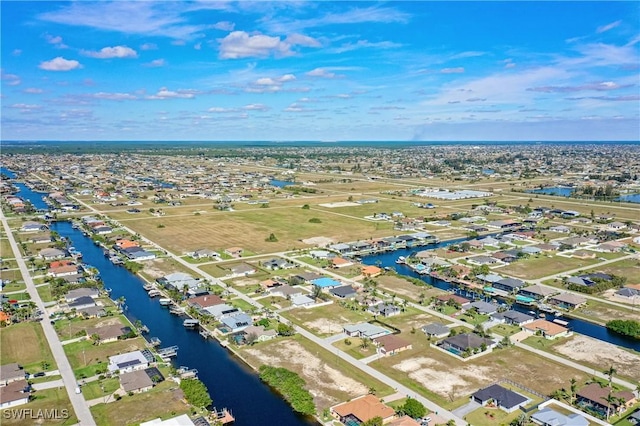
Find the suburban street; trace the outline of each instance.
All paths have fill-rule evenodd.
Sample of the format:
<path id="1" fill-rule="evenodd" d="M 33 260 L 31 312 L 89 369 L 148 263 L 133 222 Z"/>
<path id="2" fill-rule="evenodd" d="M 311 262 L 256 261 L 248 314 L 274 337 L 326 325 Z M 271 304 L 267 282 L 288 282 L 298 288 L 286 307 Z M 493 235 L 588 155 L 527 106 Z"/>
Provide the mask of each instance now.
<path id="1" fill-rule="evenodd" d="M 68 395 L 80 425 L 92 426 L 95 422 L 82 393 L 76 395 L 75 391 L 77 384 L 73 371 L 67 358 L 62 345 L 53 327 L 46 316 L 46 308 L 37 290 L 31 277 L 25 261 L 10 228 L 4 213 L 0 211 L 0 218 L 14 254 L 17 263 L 26 285 L 26 289 L 31 299 L 36 305 L 45 315 L 45 320 L 41 321 L 43 330 L 61 376 Z"/>

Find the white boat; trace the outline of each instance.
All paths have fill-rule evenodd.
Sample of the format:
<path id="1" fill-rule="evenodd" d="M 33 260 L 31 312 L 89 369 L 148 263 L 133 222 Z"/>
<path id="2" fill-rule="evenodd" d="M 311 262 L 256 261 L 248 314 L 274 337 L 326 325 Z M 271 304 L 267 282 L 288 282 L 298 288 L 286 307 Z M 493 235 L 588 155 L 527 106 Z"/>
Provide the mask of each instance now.
<path id="1" fill-rule="evenodd" d="M 195 319 L 185 319 L 183 322 L 183 326 L 187 328 L 191 328 L 195 327 L 199 325 L 199 320 Z"/>
<path id="2" fill-rule="evenodd" d="M 165 306 L 167 306 L 171 304 L 172 302 L 172 300 L 168 298 L 160 298 L 159 301 L 160 305 Z"/>
<path id="3" fill-rule="evenodd" d="M 157 289 L 153 289 L 148 292 L 149 297 L 156 297 L 161 295 L 160 291 L 156 290 Z"/>
<path id="4" fill-rule="evenodd" d="M 397 264 L 405 264 L 406 262 L 406 258 L 404 256 L 400 256 L 395 262 Z"/>
<path id="5" fill-rule="evenodd" d="M 562 320 L 555 318 L 552 322 L 563 326 L 567 326 L 568 325 L 568 321 Z"/>

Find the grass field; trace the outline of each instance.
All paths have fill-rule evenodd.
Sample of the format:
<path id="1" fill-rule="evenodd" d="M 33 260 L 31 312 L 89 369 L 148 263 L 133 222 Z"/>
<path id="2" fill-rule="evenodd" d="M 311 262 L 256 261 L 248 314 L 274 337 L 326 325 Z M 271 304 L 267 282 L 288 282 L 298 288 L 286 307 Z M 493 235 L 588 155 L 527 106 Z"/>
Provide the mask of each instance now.
<path id="1" fill-rule="evenodd" d="M 13 279 L 10 283 L 6 284 L 3 288 L 3 292 L 8 293 L 17 291 L 21 291 L 26 289 L 26 285 L 24 282 L 20 281 L 13 281 Z M 19 271 L 14 271 L 17 272 L 19 275 Z"/>
<path id="2" fill-rule="evenodd" d="M 8 239 L 4 238 L 0 239 L 0 256 L 4 259 L 14 258 L 15 257 Z"/>
<path id="3" fill-rule="evenodd" d="M 36 424 L 41 424 L 62 426 L 75 425 L 78 421 L 75 415 L 67 394 L 66 389 L 63 387 L 59 389 L 50 389 L 37 391 L 32 394 L 32 400 L 26 405 L 17 408 L 22 409 L 29 408 L 34 416 L 41 410 L 49 410 L 49 412 L 59 414 L 59 418 L 35 419 L 29 418 L 19 419 L 4 415 L 8 410 L 3 410 L 2 415 L 2 425 L 21 426 L 30 426 Z"/>
<path id="4" fill-rule="evenodd" d="M 421 293 L 424 294 L 425 304 L 432 297 L 448 293 L 445 291 L 428 285 L 420 286 L 414 284 L 401 276 L 399 276 L 392 274 L 385 274 L 373 279 L 379 283 L 379 288 L 390 294 L 395 294 L 403 298 L 408 299 L 414 302 L 419 302 Z"/>
<path id="5" fill-rule="evenodd" d="M 521 259 L 505 266 L 495 269 L 495 272 L 504 274 L 523 279 L 534 279 L 567 271 L 579 268 L 585 268 L 599 262 L 597 259 L 583 259 L 569 258 L 557 256 L 547 257 L 543 255 L 538 257 L 532 257 L 525 259 Z"/>
<path id="6" fill-rule="evenodd" d="M 43 301 L 43 302 L 47 302 L 52 301 L 54 300 L 53 296 L 51 292 L 51 286 L 49 285 L 45 285 L 43 286 L 37 287 L 37 291 Z"/>
<path id="7" fill-rule="evenodd" d="M 2 364 L 17 362 L 28 372 L 37 372 L 42 371 L 42 361 L 47 362 L 51 369 L 56 369 L 55 363 L 40 323 L 34 322 L 26 322 L 8 326 L 10 327 L 0 328 L 0 357 Z"/>
<path id="8" fill-rule="evenodd" d="M 87 319 L 85 320 L 76 317 L 71 320 L 65 319 L 56 321 L 54 327 L 61 340 L 65 340 L 84 335 L 87 328 L 95 327 L 105 325 L 111 325 L 118 324 L 127 325 L 128 323 L 123 316 L 114 316 L 112 317 Z"/>
<path id="9" fill-rule="evenodd" d="M 133 425 L 160 417 L 160 418 L 165 419 L 186 413 L 190 411 L 188 406 L 183 402 L 184 395 L 176 383 L 171 381 L 164 381 L 148 392 L 123 397 L 118 401 L 106 404 L 99 404 L 91 407 L 91 411 L 98 426 L 125 425 Z"/>
<path id="10" fill-rule="evenodd" d="M 128 226 L 171 251 L 179 254 L 204 247 L 220 250 L 234 246 L 239 246 L 258 254 L 308 247 L 298 240 L 316 236 L 332 237 L 335 241 L 351 241 L 355 239 L 389 235 L 392 225 L 359 220 L 334 214 L 291 207 L 282 209 L 272 208 L 241 212 L 234 212 L 205 216 L 188 216 L 176 218 L 163 217 L 157 220 L 134 220 L 126 222 Z M 268 242 L 264 240 L 272 233 L 276 236 L 278 242 Z M 313 217 L 319 217 L 323 223 L 309 223 L 308 220 Z M 165 228 L 157 227 L 161 222 Z"/>
<path id="11" fill-rule="evenodd" d="M 636 259 L 625 259 L 617 262 L 610 263 L 610 264 L 595 268 L 593 269 L 595 270 L 624 277 L 627 278 L 627 284 L 636 284 L 640 283 L 640 260 Z"/>
<path id="12" fill-rule="evenodd" d="M 86 400 L 90 400 L 105 396 L 111 394 L 118 389 L 120 385 L 119 380 L 117 377 L 102 380 L 98 380 L 90 382 L 82 386 L 82 393 Z"/>
<path id="13" fill-rule="evenodd" d="M 282 315 L 305 328 L 320 336 L 324 336 L 337 333 L 342 331 L 342 326 L 346 324 L 352 324 L 360 322 L 365 322 L 371 319 L 373 315 L 360 311 L 354 311 L 341 307 L 337 302 L 329 305 L 308 309 L 297 309 L 285 312 Z"/>
<path id="14" fill-rule="evenodd" d="M 357 359 L 365 358 L 372 355 L 376 353 L 376 349 L 374 343 L 369 343 L 366 348 L 362 348 L 362 338 L 347 338 L 336 342 L 332 344 L 335 347 Z"/>

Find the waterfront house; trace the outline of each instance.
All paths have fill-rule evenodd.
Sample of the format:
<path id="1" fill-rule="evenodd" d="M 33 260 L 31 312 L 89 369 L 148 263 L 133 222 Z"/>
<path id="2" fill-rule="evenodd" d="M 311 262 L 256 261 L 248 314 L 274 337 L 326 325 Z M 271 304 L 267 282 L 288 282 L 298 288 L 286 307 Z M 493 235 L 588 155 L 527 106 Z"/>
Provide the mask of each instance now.
<path id="1" fill-rule="evenodd" d="M 536 319 L 532 316 L 514 310 L 510 310 L 505 312 L 497 312 L 491 315 L 492 319 L 502 322 L 506 324 L 520 326 L 531 322 Z"/>
<path id="2" fill-rule="evenodd" d="M 557 293 L 557 290 L 544 286 L 536 284 L 519 289 L 518 294 L 527 297 L 537 300 L 542 300 L 547 297 Z"/>
<path id="3" fill-rule="evenodd" d="M 422 327 L 421 330 L 429 337 L 442 338 L 448 336 L 450 333 L 450 329 L 446 326 L 442 324 L 438 323 L 432 323 Z"/>
<path id="4" fill-rule="evenodd" d="M 262 326 L 257 326 L 251 325 L 242 330 L 242 335 L 246 341 L 249 335 L 254 335 L 256 341 L 261 342 L 270 340 L 276 338 L 277 334 L 276 330 L 271 329 L 267 330 Z"/>
<path id="5" fill-rule="evenodd" d="M 49 230 L 47 226 L 41 223 L 37 222 L 28 221 L 23 223 L 20 229 L 21 232 L 31 232 L 44 231 Z"/>
<path id="6" fill-rule="evenodd" d="M 554 305 L 560 308 L 571 310 L 575 309 L 587 303 L 587 299 L 581 296 L 571 293 L 561 293 L 561 294 L 553 296 L 549 298 L 549 303 Z"/>
<path id="7" fill-rule="evenodd" d="M 497 289 L 505 291 L 510 293 L 515 292 L 526 285 L 523 281 L 517 279 L 511 278 L 504 278 L 494 283 L 493 282 L 492 286 Z"/>
<path id="8" fill-rule="evenodd" d="M 531 415 L 530 419 L 535 423 L 542 426 L 589 426 L 589 421 L 581 415 L 576 413 L 571 413 L 566 415 L 547 407 Z"/>
<path id="9" fill-rule="evenodd" d="M 529 402 L 529 398 L 497 384 L 493 384 L 476 392 L 471 396 L 471 400 L 476 402 L 484 406 L 491 402 L 495 403 L 497 407 L 508 413 L 510 413 L 525 405 Z"/>
<path id="10" fill-rule="evenodd" d="M 0 366 L 0 386 L 5 386 L 9 384 L 20 380 L 24 380 L 26 373 L 20 365 L 16 363 L 8 363 Z"/>
<path id="11" fill-rule="evenodd" d="M 220 320 L 223 326 L 229 330 L 230 332 L 235 333 L 243 330 L 252 324 L 252 320 L 249 315 L 241 311 L 233 315 L 225 316 L 222 318 Z"/>
<path id="12" fill-rule="evenodd" d="M 351 266 L 355 263 L 347 259 L 340 257 L 335 257 L 331 259 L 331 265 L 332 267 L 337 269 L 345 267 Z"/>
<path id="13" fill-rule="evenodd" d="M 94 307 L 96 306 L 94 299 L 88 296 L 83 296 L 75 299 L 67 304 L 69 311 L 74 309 L 77 311 L 87 308 Z"/>
<path id="14" fill-rule="evenodd" d="M 224 304 L 224 300 L 220 296 L 211 294 L 203 295 L 187 299 L 188 306 L 201 310 L 214 306 Z"/>
<path id="15" fill-rule="evenodd" d="M 346 285 L 344 286 L 336 287 L 329 290 L 330 293 L 335 296 L 342 299 L 347 299 L 352 298 L 356 296 L 357 292 L 351 285 Z"/>
<path id="16" fill-rule="evenodd" d="M 638 409 L 637 409 L 626 419 L 633 425 L 640 425 L 640 408 Z"/>
<path id="17" fill-rule="evenodd" d="M 492 286 L 493 286 L 493 284 L 498 282 L 503 279 L 503 277 L 499 275 L 489 273 L 489 274 L 484 275 L 484 274 L 477 275 L 476 277 L 481 283 L 488 284 Z"/>
<path id="18" fill-rule="evenodd" d="M 379 276 L 383 271 L 382 269 L 376 266 L 370 265 L 364 265 L 366 266 L 362 266 L 361 270 L 362 274 L 364 277 L 373 278 Z"/>
<path id="19" fill-rule="evenodd" d="M 95 299 L 99 297 L 99 291 L 95 288 L 87 288 L 81 287 L 83 288 L 78 288 L 68 291 L 65 295 L 65 300 L 68 302 L 72 302 L 82 297 L 88 297 L 92 299 Z"/>
<path id="20" fill-rule="evenodd" d="M 474 310 L 478 313 L 484 315 L 489 315 L 494 314 L 499 309 L 497 304 L 485 302 L 480 300 L 481 301 L 476 301 L 464 306 L 463 309 L 466 310 Z"/>
<path id="21" fill-rule="evenodd" d="M 498 263 L 498 259 L 497 258 L 484 255 L 480 255 L 478 256 L 470 257 L 467 259 L 470 264 L 481 265 L 492 265 Z"/>
<path id="22" fill-rule="evenodd" d="M 185 288 L 192 289 L 198 288 L 201 284 L 200 280 L 194 278 L 189 274 L 181 272 L 175 272 L 167 275 L 156 279 L 156 282 L 162 286 L 168 289 L 174 289 L 180 291 L 184 290 Z"/>
<path id="23" fill-rule="evenodd" d="M 65 252 L 59 249 L 55 248 L 46 248 L 39 251 L 39 257 L 46 261 L 58 259 L 61 259 L 65 257 Z"/>
<path id="24" fill-rule="evenodd" d="M 46 244 L 52 242 L 53 240 L 51 236 L 51 235 L 46 234 L 48 235 L 39 235 L 31 237 L 30 242 L 36 244 Z"/>
<path id="25" fill-rule="evenodd" d="M 309 255 L 314 259 L 328 259 L 334 256 L 331 252 L 324 250 L 310 250 Z"/>
<path id="26" fill-rule="evenodd" d="M 380 399 L 370 394 L 366 395 L 332 407 L 330 409 L 332 416 L 344 424 L 360 424 L 376 417 L 382 418 L 383 424 L 392 421 L 395 417 L 395 410 L 382 403 Z"/>
<path id="27" fill-rule="evenodd" d="M 219 321 L 223 318 L 229 316 L 234 315 L 241 312 L 239 309 L 225 303 L 219 304 L 202 309 L 207 312 L 211 315 L 217 320 Z"/>
<path id="28" fill-rule="evenodd" d="M 30 394 L 30 386 L 24 378 L 24 375 L 21 380 L 15 381 L 8 384 L 6 386 L 0 387 L 0 408 L 3 409 L 10 408 L 23 405 L 29 402 Z"/>
<path id="29" fill-rule="evenodd" d="M 453 303 L 462 306 L 464 306 L 471 303 L 471 300 L 455 294 L 447 294 L 441 295 L 436 297 L 436 304 L 446 304 Z"/>
<path id="30" fill-rule="evenodd" d="M 71 263 L 71 264 L 61 266 L 54 268 L 48 268 L 47 275 L 57 278 L 72 275 L 78 274 L 79 268 L 77 265 Z"/>
<path id="31" fill-rule="evenodd" d="M 329 249 L 342 255 L 346 254 L 351 252 L 352 249 L 350 245 L 342 243 L 338 243 L 340 244 L 335 244 L 328 246 L 328 250 Z"/>
<path id="32" fill-rule="evenodd" d="M 130 327 L 124 326 L 120 324 L 115 324 L 113 325 L 109 325 L 97 327 L 89 328 L 86 330 L 87 336 L 92 337 L 95 333 L 99 338 L 99 343 L 107 343 L 114 342 L 124 336 L 128 334 L 132 331 Z"/>
<path id="33" fill-rule="evenodd" d="M 349 325 L 345 325 L 343 328 L 344 333 L 351 337 L 356 337 L 374 339 L 391 333 L 390 331 L 382 327 L 373 324 L 367 323 L 359 323 L 357 324 Z"/>
<path id="34" fill-rule="evenodd" d="M 623 412 L 631 406 L 635 404 L 636 398 L 632 392 L 627 390 L 614 392 L 607 386 L 603 387 L 598 383 L 591 383 L 579 390 L 576 395 L 577 401 L 579 405 L 586 406 L 605 414 L 608 410 L 612 413 L 618 413 Z M 615 403 L 611 404 L 606 400 L 609 394 L 610 394 L 618 400 Z"/>
<path id="35" fill-rule="evenodd" d="M 467 351 L 471 351 L 480 350 L 483 344 L 488 348 L 494 347 L 495 343 L 492 339 L 484 338 L 472 333 L 464 333 L 462 334 L 458 334 L 454 336 L 446 338 L 440 342 L 440 346 L 444 349 L 458 355 Z"/>
<path id="36" fill-rule="evenodd" d="M 382 336 L 375 339 L 374 338 L 374 342 L 377 347 L 377 353 L 383 356 L 389 356 L 394 355 L 403 351 L 412 349 L 412 344 L 409 342 L 393 334 Z"/>
<path id="37" fill-rule="evenodd" d="M 555 339 L 555 338 L 568 336 L 570 334 L 570 330 L 567 328 L 558 324 L 548 321 L 544 319 L 538 319 L 531 322 L 525 323 L 522 326 L 522 330 L 528 332 L 532 334 L 538 334 L 549 340 Z"/>
<path id="38" fill-rule="evenodd" d="M 145 370 L 137 370 L 135 371 L 127 372 L 119 376 L 120 386 L 122 390 L 126 393 L 140 393 L 145 392 L 151 390 L 154 385 L 153 381 L 151 379 Z"/>
<path id="39" fill-rule="evenodd" d="M 145 369 L 149 367 L 149 361 L 145 355 L 140 351 L 139 350 L 113 356 L 109 356 L 108 371 L 113 373 L 113 372 L 117 371 L 121 374 L 128 372 Z"/>
<path id="40" fill-rule="evenodd" d="M 186 413 L 181 415 L 177 416 L 164 420 L 157 418 L 146 422 L 140 423 L 140 426 L 197 426 Z M 202 424 L 198 426 L 205 426 Z"/>

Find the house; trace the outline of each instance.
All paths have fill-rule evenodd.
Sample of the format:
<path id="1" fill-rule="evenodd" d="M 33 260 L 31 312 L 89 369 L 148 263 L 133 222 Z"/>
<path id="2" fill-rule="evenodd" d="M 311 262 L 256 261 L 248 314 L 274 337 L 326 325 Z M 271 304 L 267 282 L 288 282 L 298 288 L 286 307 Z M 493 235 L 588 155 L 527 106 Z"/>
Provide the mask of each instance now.
<path id="1" fill-rule="evenodd" d="M 99 343 L 107 343 L 116 341 L 120 338 L 128 334 L 132 331 L 130 327 L 124 326 L 120 324 L 115 324 L 113 325 L 109 325 L 86 329 L 87 336 L 92 337 L 95 333 L 99 338 Z"/>
<path id="2" fill-rule="evenodd" d="M 134 370 L 136 371 L 127 372 L 119 376 L 120 384 L 121 389 L 126 393 L 132 392 L 133 393 L 140 393 L 145 392 L 151 389 L 154 385 L 154 383 L 149 376 L 145 370 Z"/>
<path id="3" fill-rule="evenodd" d="M 571 228 L 567 227 L 569 226 L 561 225 L 556 225 L 558 226 L 553 226 L 549 228 L 550 231 L 560 233 L 569 233 L 571 232 Z"/>
<path id="4" fill-rule="evenodd" d="M 337 287 L 330 289 L 329 292 L 333 295 L 339 298 L 344 299 L 352 298 L 356 296 L 357 292 L 351 285 L 344 285 L 346 286 Z"/>
<path id="5" fill-rule="evenodd" d="M 374 316 L 378 315 L 382 315 L 384 317 L 388 317 L 397 315 L 401 313 L 401 309 L 398 307 L 390 303 L 383 303 L 381 304 L 375 305 L 368 308 L 368 311 L 374 315 Z"/>
<path id="6" fill-rule="evenodd" d="M 202 309 L 212 315 L 216 320 L 220 321 L 223 317 L 234 315 L 241 312 L 239 309 L 225 303 L 219 304 Z"/>
<path id="7" fill-rule="evenodd" d="M 479 314 L 488 315 L 494 314 L 498 310 L 498 305 L 493 303 L 489 303 L 484 301 L 475 301 L 463 307 L 466 310 L 470 310 L 472 309 L 476 310 Z"/>
<path id="8" fill-rule="evenodd" d="M 283 259 L 278 258 L 274 258 L 267 261 L 263 262 L 262 261 L 262 266 L 266 268 L 271 270 L 288 269 L 295 267 L 295 264 L 289 262 Z"/>
<path id="9" fill-rule="evenodd" d="M 267 291 L 272 288 L 284 285 L 287 282 L 283 282 L 281 279 L 273 278 L 269 278 L 269 279 L 262 281 L 259 283 L 262 289 L 266 291 Z"/>
<path id="10" fill-rule="evenodd" d="M 51 236 L 49 235 L 43 235 L 39 236 L 33 236 L 30 240 L 30 242 L 36 244 L 40 244 L 49 243 L 53 241 Z"/>
<path id="11" fill-rule="evenodd" d="M 315 300 L 305 295 L 295 295 L 290 298 L 293 307 L 306 307 L 311 306 L 315 304 Z"/>
<path id="12" fill-rule="evenodd" d="M 195 259 L 202 259 L 211 258 L 220 259 L 220 257 L 218 253 L 210 249 L 200 249 L 191 253 L 191 257 Z"/>
<path id="13" fill-rule="evenodd" d="M 193 307 L 200 310 L 214 306 L 224 304 L 224 300 L 220 296 L 211 294 L 207 294 L 187 299 L 187 304 L 191 307 Z"/>
<path id="14" fill-rule="evenodd" d="M 49 230 L 47 226 L 41 223 L 30 221 L 23 223 L 20 229 L 21 232 L 31 232 L 42 231 Z"/>
<path id="15" fill-rule="evenodd" d="M 351 266 L 355 263 L 347 259 L 340 257 L 334 257 L 331 261 L 331 265 L 332 267 L 337 269 L 345 267 Z"/>
<path id="16" fill-rule="evenodd" d="M 233 275 L 240 276 L 244 276 L 252 274 L 254 274 L 256 271 L 254 267 L 248 264 L 244 263 L 237 265 L 231 267 L 230 269 Z"/>
<path id="17" fill-rule="evenodd" d="M 135 249 L 128 249 L 123 251 L 125 255 L 129 260 L 139 262 L 137 261 L 142 261 L 151 260 L 156 258 L 156 254 L 142 249 L 139 248 Z"/>
<path id="18" fill-rule="evenodd" d="M 377 348 L 377 353 L 383 356 L 391 356 L 403 351 L 412 349 L 412 344 L 409 342 L 393 334 L 382 336 L 374 339 L 374 343 L 376 344 Z"/>
<path id="19" fill-rule="evenodd" d="M 629 299 L 630 301 L 639 300 L 640 298 L 640 290 L 634 288 L 628 287 L 623 287 L 622 289 L 618 290 L 615 294 L 616 296 Z"/>
<path id="20" fill-rule="evenodd" d="M 548 321 L 544 319 L 538 319 L 531 322 L 522 325 L 522 329 L 533 334 L 540 334 L 547 339 L 551 340 L 560 337 L 568 336 L 570 333 L 569 329 L 558 324 Z"/>
<path id="21" fill-rule="evenodd" d="M 616 241 L 608 241 L 610 242 L 602 243 L 595 248 L 599 251 L 604 252 L 610 252 L 612 253 L 617 252 L 621 252 L 626 246 L 626 244 Z"/>
<path id="22" fill-rule="evenodd" d="M 449 303 L 454 303 L 463 306 L 471 303 L 472 302 L 468 299 L 458 295 L 452 294 L 447 294 L 443 295 L 437 296 L 436 300 L 438 304 Z"/>
<path id="23" fill-rule="evenodd" d="M 310 250 L 309 255 L 314 259 L 328 259 L 334 256 L 331 252 L 324 250 Z"/>
<path id="24" fill-rule="evenodd" d="M 542 426 L 589 426 L 589 421 L 584 417 L 577 413 L 573 413 L 566 415 L 547 407 L 531 415 L 530 419 L 535 423 Z"/>
<path id="25" fill-rule="evenodd" d="M 109 358 L 108 370 L 111 372 L 119 371 L 120 374 L 133 371 L 144 369 L 149 367 L 149 361 L 145 355 L 141 351 L 137 350 L 138 351 L 127 352 L 127 353 L 111 356 Z"/>
<path id="26" fill-rule="evenodd" d="M 59 249 L 55 248 L 47 248 L 40 250 L 39 255 L 39 257 L 45 260 L 50 260 L 61 259 L 65 257 L 65 252 Z"/>
<path id="27" fill-rule="evenodd" d="M 518 294 L 527 297 L 537 300 L 541 300 L 557 292 L 557 291 L 548 287 L 536 284 L 522 288 L 518 292 Z"/>
<path id="28" fill-rule="evenodd" d="M 517 279 L 511 278 L 502 278 L 500 281 L 494 282 L 492 286 L 497 289 L 505 291 L 511 293 L 515 292 L 526 285 L 523 281 Z"/>
<path id="29" fill-rule="evenodd" d="M 9 363 L 11 364 L 0 365 L 0 386 L 5 386 L 13 382 L 25 379 L 25 372 L 19 364 L 15 363 Z"/>
<path id="30" fill-rule="evenodd" d="M 323 289 L 329 289 L 341 286 L 342 285 L 340 282 L 330 278 L 324 277 L 316 279 L 312 280 L 312 284 Z"/>
<path id="31" fill-rule="evenodd" d="M 564 309 L 571 310 L 575 309 L 586 303 L 587 299 L 581 296 L 571 293 L 561 293 L 561 294 L 553 296 L 549 298 L 549 303 L 557 306 Z"/>
<path id="32" fill-rule="evenodd" d="M 513 310 L 508 310 L 510 311 L 495 313 L 491 315 L 493 319 L 503 322 L 510 325 L 515 325 L 520 326 L 534 321 L 535 317 Z"/>
<path id="33" fill-rule="evenodd" d="M 284 285 L 272 287 L 268 290 L 271 295 L 275 296 L 279 296 L 285 298 L 291 298 L 303 294 L 303 290 L 299 287 L 293 287 L 287 284 Z"/>
<path id="34" fill-rule="evenodd" d="M 186 288 L 193 289 L 199 287 L 201 284 L 200 280 L 194 278 L 189 274 L 180 272 L 176 272 L 156 279 L 156 282 L 162 286 L 168 289 L 173 289 L 181 291 Z"/>
<path id="35" fill-rule="evenodd" d="M 197 426 L 190 418 L 186 413 L 182 415 L 163 420 L 161 418 L 157 418 L 146 422 L 140 423 L 140 426 Z"/>
<path id="36" fill-rule="evenodd" d="M 483 283 L 489 284 L 489 285 L 493 286 L 493 284 L 498 282 L 503 279 L 503 277 L 499 275 L 493 274 L 492 273 L 484 275 L 484 274 L 477 275 L 476 278 Z"/>
<path id="37" fill-rule="evenodd" d="M 350 245 L 342 243 L 331 245 L 328 248 L 333 251 L 343 255 L 347 253 L 351 252 L 352 249 Z"/>
<path id="38" fill-rule="evenodd" d="M 58 278 L 61 277 L 78 274 L 79 268 L 77 265 L 71 264 L 66 265 L 53 268 L 48 268 L 47 275 Z"/>
<path id="39" fill-rule="evenodd" d="M 94 299 L 88 296 L 81 296 L 83 297 L 79 297 L 71 302 L 69 302 L 67 306 L 71 310 L 73 309 L 80 310 L 85 308 L 94 307 L 96 306 Z"/>
<path id="40" fill-rule="evenodd" d="M 0 408 L 3 409 L 19 406 L 29 402 L 30 394 L 30 387 L 23 375 L 22 380 L 14 381 L 5 386 L 0 387 Z"/>
<path id="41" fill-rule="evenodd" d="M 493 384 L 472 394 L 471 400 L 479 403 L 484 406 L 491 401 L 494 402 L 497 407 L 509 413 L 510 413 L 525 405 L 530 399 L 511 390 L 505 388 L 497 384 Z"/>
<path id="42" fill-rule="evenodd" d="M 80 298 L 84 297 L 88 297 L 92 299 L 96 299 L 99 295 L 99 291 L 95 288 L 77 288 L 69 291 L 65 294 L 65 300 L 68 302 L 72 302 Z"/>
<path id="43" fill-rule="evenodd" d="M 244 251 L 241 247 L 231 247 L 224 250 L 224 253 L 234 258 L 241 258 Z"/>
<path id="44" fill-rule="evenodd" d="M 352 325 L 346 325 L 343 327 L 344 333 L 351 337 L 356 337 L 374 339 L 385 335 L 390 334 L 390 331 L 382 327 L 375 325 L 367 323 L 359 323 Z"/>
<path id="45" fill-rule="evenodd" d="M 114 230 L 111 227 L 107 226 L 97 226 L 93 228 L 92 227 L 92 232 L 97 235 L 105 235 L 110 233 Z"/>
<path id="46" fill-rule="evenodd" d="M 627 418 L 627 422 L 628 421 L 633 425 L 640 425 L 640 409 L 637 409 Z"/>
<path id="47" fill-rule="evenodd" d="M 258 326 L 250 325 L 243 330 L 243 335 L 245 340 L 247 340 L 247 336 L 254 335 L 256 341 L 261 342 L 273 339 L 273 338 L 277 337 L 277 333 L 274 329 L 267 330 L 262 326 Z"/>
<path id="48" fill-rule="evenodd" d="M 393 420 L 389 423 L 388 422 L 388 426 L 420 426 L 420 423 L 419 423 L 414 419 L 407 415 L 403 416 Z"/>
<path id="49" fill-rule="evenodd" d="M 243 330 L 252 324 L 252 320 L 250 316 L 243 312 L 239 311 L 239 312 L 233 315 L 224 316 L 221 320 L 222 325 L 228 328 L 230 332 L 235 333 Z"/>
<path id="50" fill-rule="evenodd" d="M 293 279 L 298 280 L 305 283 L 314 283 L 312 282 L 323 277 L 322 275 L 312 272 L 303 272 L 292 276 Z"/>
<path id="51" fill-rule="evenodd" d="M 576 395 L 578 404 L 583 404 L 591 407 L 592 408 L 605 413 L 609 410 L 612 412 L 622 412 L 631 406 L 636 402 L 636 396 L 631 392 L 626 390 L 624 391 L 612 392 L 609 387 L 601 387 L 599 383 L 591 383 L 578 391 Z M 624 403 L 618 402 L 611 404 L 606 400 L 609 394 L 618 399 L 617 401 L 624 400 Z"/>
<path id="52" fill-rule="evenodd" d="M 458 334 L 454 336 L 446 338 L 440 342 L 440 346 L 444 349 L 458 355 L 466 351 L 472 351 L 482 348 L 483 344 L 488 348 L 492 347 L 496 344 L 493 340 L 481 337 L 472 333 L 465 333 L 461 334 Z"/>
<path id="53" fill-rule="evenodd" d="M 427 325 L 426 325 L 421 328 L 424 333 L 429 337 L 442 338 L 448 336 L 450 333 L 450 329 L 444 325 L 439 323 L 432 323 Z"/>
<path id="54" fill-rule="evenodd" d="M 477 265 L 490 265 L 498 263 L 498 259 L 494 257 L 482 255 L 478 256 L 470 257 L 467 259 L 469 263 Z"/>
<path id="55" fill-rule="evenodd" d="M 515 261 L 516 259 L 517 261 L 517 255 L 514 254 L 509 251 L 501 251 L 494 253 L 490 256 L 498 260 L 506 263 L 510 263 Z"/>
<path id="56" fill-rule="evenodd" d="M 382 269 L 376 266 L 370 265 L 365 266 L 361 267 L 362 275 L 369 278 L 373 278 L 379 276 L 383 271 Z"/>
<path id="57" fill-rule="evenodd" d="M 395 418 L 395 410 L 385 405 L 374 395 L 369 394 L 364 396 L 356 398 L 350 401 L 331 407 L 330 409 L 331 415 L 344 424 L 360 424 L 376 417 L 381 417 L 386 424 Z"/>

